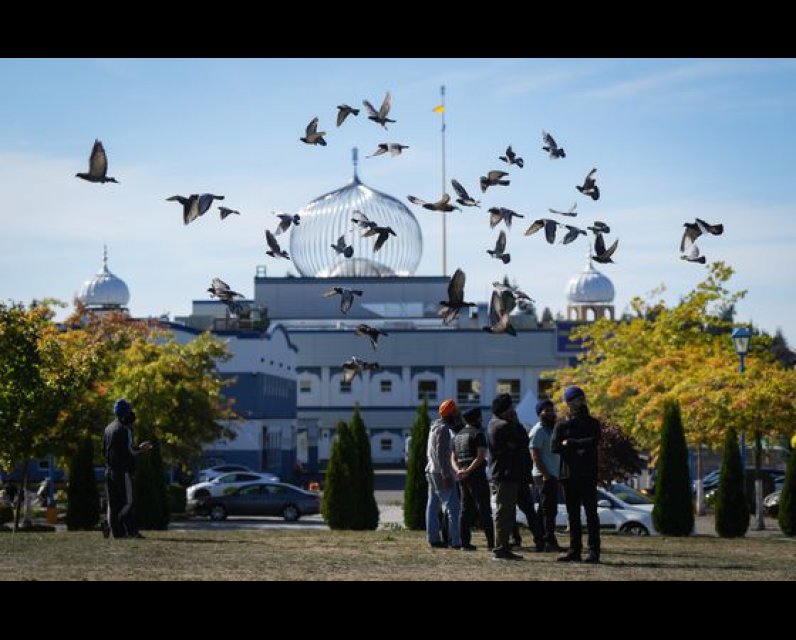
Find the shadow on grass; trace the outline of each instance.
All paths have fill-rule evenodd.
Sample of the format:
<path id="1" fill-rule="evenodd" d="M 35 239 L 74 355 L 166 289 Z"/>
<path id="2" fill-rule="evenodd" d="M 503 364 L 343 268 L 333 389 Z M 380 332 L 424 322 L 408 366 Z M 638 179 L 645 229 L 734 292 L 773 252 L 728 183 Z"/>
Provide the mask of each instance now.
<path id="1" fill-rule="evenodd" d="M 670 563 L 658 562 L 620 562 L 603 561 L 602 565 L 607 567 L 644 569 L 648 568 L 653 569 L 685 570 L 700 571 L 714 570 L 723 571 L 734 571 L 745 570 L 754 571 L 755 567 L 751 565 L 736 564 L 728 565 L 698 564 L 689 563 L 685 564 L 674 562 Z"/>

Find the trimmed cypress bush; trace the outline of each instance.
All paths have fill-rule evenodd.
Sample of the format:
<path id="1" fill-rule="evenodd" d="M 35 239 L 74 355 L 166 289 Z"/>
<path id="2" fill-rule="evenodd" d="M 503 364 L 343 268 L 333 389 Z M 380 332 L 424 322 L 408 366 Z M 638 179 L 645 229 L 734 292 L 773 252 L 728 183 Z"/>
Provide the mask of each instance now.
<path id="1" fill-rule="evenodd" d="M 94 456 L 94 447 L 91 438 L 87 437 L 78 443 L 77 451 L 71 456 L 68 465 L 67 511 L 66 516 L 67 529 L 71 531 L 76 530 L 91 530 L 97 527 L 100 513 L 99 494 L 96 481 L 93 462 Z"/>
<path id="2" fill-rule="evenodd" d="M 655 493 L 655 503 L 652 515 L 653 525 L 662 535 L 687 536 L 692 532 L 694 524 L 694 515 L 690 487 L 687 448 L 682 423 L 679 404 L 676 400 L 667 400 L 664 404 L 664 413 L 661 430 L 660 450 L 658 460 Z"/>
<path id="3" fill-rule="evenodd" d="M 379 519 L 379 512 L 374 492 L 374 475 L 370 442 L 366 428 L 360 412 L 359 404 L 357 403 L 349 426 L 355 447 L 357 459 L 351 490 L 355 496 L 355 505 L 356 509 L 351 528 L 357 530 L 377 530 Z"/>
<path id="4" fill-rule="evenodd" d="M 725 437 L 724 450 L 716 501 L 715 514 L 715 528 L 718 535 L 724 538 L 743 537 L 748 529 L 749 525 L 749 508 L 745 494 L 740 452 L 734 429 L 729 429 Z"/>
<path id="5" fill-rule="evenodd" d="M 340 421 L 337 425 L 335 437 L 325 476 L 321 510 L 324 519 L 331 529 L 349 529 L 354 518 L 355 508 L 355 497 L 351 492 L 353 474 L 356 458 L 351 455 L 354 450 L 354 442 L 349 427 L 344 421 Z"/>
<path id="6" fill-rule="evenodd" d="M 425 398 L 418 408 L 412 431 L 404 495 L 404 523 L 407 528 L 413 530 L 426 530 L 425 514 L 428 497 L 428 485 L 425 472 L 427 462 L 426 453 L 426 447 L 431 423 L 428 414 L 428 403 Z"/>
<path id="7" fill-rule="evenodd" d="M 168 529 L 169 515 L 169 505 L 159 440 L 152 440 L 153 447 L 150 451 L 136 456 L 136 465 L 134 477 L 134 508 L 136 523 L 140 529 L 163 530 Z"/>
<path id="8" fill-rule="evenodd" d="M 186 488 L 178 484 L 169 484 L 167 487 L 168 505 L 170 514 L 182 514 L 186 512 L 187 498 L 187 493 Z"/>
<path id="9" fill-rule="evenodd" d="M 796 449 L 790 452 L 783 489 L 780 498 L 778 519 L 780 528 L 783 533 L 788 536 L 792 536 L 796 535 Z"/>

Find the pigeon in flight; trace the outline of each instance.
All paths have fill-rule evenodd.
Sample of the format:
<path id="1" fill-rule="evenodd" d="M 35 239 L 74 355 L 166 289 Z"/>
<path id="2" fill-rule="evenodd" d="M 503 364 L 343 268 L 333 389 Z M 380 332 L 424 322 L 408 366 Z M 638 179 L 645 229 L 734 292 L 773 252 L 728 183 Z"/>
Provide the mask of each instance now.
<path id="1" fill-rule="evenodd" d="M 223 200 L 224 196 L 206 193 L 202 194 L 193 194 L 187 198 L 177 195 L 167 198 L 166 201 L 176 201 L 183 205 L 183 220 L 185 225 L 189 224 L 208 211 L 212 205 L 214 200 Z"/>
<path id="2" fill-rule="evenodd" d="M 245 297 L 238 292 L 231 290 L 228 284 L 219 278 L 215 278 L 213 278 L 211 286 L 207 290 L 210 294 L 211 298 L 216 297 L 223 301 L 227 300 L 231 300 L 235 297 Z"/>
<path id="3" fill-rule="evenodd" d="M 358 116 L 360 110 L 352 107 L 346 104 L 342 104 L 337 106 L 338 111 L 337 120 L 337 127 L 340 127 L 347 117 L 349 115 Z"/>
<path id="4" fill-rule="evenodd" d="M 493 290 L 490 302 L 489 317 L 490 326 L 482 327 L 482 330 L 495 334 L 500 333 L 507 333 L 516 337 L 517 334 L 515 329 L 510 322 L 509 315 L 516 305 L 515 297 L 512 292 Z"/>
<path id="5" fill-rule="evenodd" d="M 568 211 L 561 211 L 550 208 L 548 210 L 550 213 L 573 217 L 577 216 L 577 213 L 574 212 L 577 207 L 577 202 L 575 202 L 569 209 Z"/>
<path id="6" fill-rule="evenodd" d="M 367 237 L 377 235 L 377 238 L 374 247 L 374 252 L 379 251 L 389 237 L 390 235 L 395 236 L 397 235 L 391 227 L 384 227 L 374 226 L 361 235 L 363 237 Z"/>
<path id="7" fill-rule="evenodd" d="M 330 297 L 338 294 L 341 296 L 340 307 L 341 312 L 345 314 L 349 311 L 353 303 L 354 295 L 361 296 L 363 295 L 363 291 L 344 287 L 332 287 L 322 294 L 323 297 Z"/>
<path id="8" fill-rule="evenodd" d="M 584 230 L 574 226 L 565 224 L 562 226 L 567 227 L 568 231 L 562 240 L 561 243 L 566 245 L 572 242 L 580 235 L 587 235 L 587 232 Z"/>
<path id="9" fill-rule="evenodd" d="M 379 143 L 376 151 L 372 154 L 365 157 L 370 158 L 384 154 L 389 152 L 391 156 L 395 156 L 400 155 L 403 149 L 407 149 L 410 147 L 407 145 L 403 145 L 399 143 Z"/>
<path id="10" fill-rule="evenodd" d="M 220 206 L 219 209 L 220 215 L 220 219 L 223 220 L 230 215 L 234 214 L 236 215 L 240 215 L 240 212 L 226 207 Z"/>
<path id="11" fill-rule="evenodd" d="M 506 236 L 505 231 L 501 230 L 498 237 L 494 250 L 486 250 L 493 257 L 501 260 L 505 264 L 509 264 L 511 257 L 509 253 L 505 253 L 506 241 Z"/>
<path id="12" fill-rule="evenodd" d="M 510 209 L 503 207 L 494 207 L 489 209 L 490 217 L 490 227 L 493 228 L 499 224 L 501 220 L 505 222 L 507 228 L 511 228 L 512 217 L 524 218 L 524 214 L 519 214 Z"/>
<path id="13" fill-rule="evenodd" d="M 275 258 L 281 257 L 286 259 L 290 259 L 288 254 L 286 251 L 282 250 L 275 236 L 269 230 L 265 230 L 266 241 L 269 249 L 266 253 L 268 255 Z"/>
<path id="14" fill-rule="evenodd" d="M 449 281 L 448 290 L 448 300 L 444 300 L 439 303 L 438 315 L 443 316 L 443 323 L 447 325 L 454 321 L 459 315 L 461 308 L 476 306 L 475 303 L 464 301 L 464 288 L 466 276 L 464 272 L 458 267 Z"/>
<path id="15" fill-rule="evenodd" d="M 455 179 L 451 179 L 451 184 L 459 197 L 455 201 L 464 206 L 480 207 L 480 202 L 472 198 L 461 184 Z"/>
<path id="16" fill-rule="evenodd" d="M 378 113 L 368 100 L 363 100 L 363 104 L 368 112 L 368 119 L 372 120 L 387 129 L 386 123 L 394 123 L 397 121 L 386 118 L 391 108 L 391 95 L 388 90 L 384 99 Z"/>
<path id="17" fill-rule="evenodd" d="M 300 141 L 304 142 L 307 144 L 326 146 L 327 144 L 323 137 L 326 133 L 317 131 L 318 121 L 318 116 L 312 119 L 306 128 L 305 137 L 300 138 Z"/>
<path id="18" fill-rule="evenodd" d="M 358 324 L 355 330 L 356 336 L 367 336 L 369 339 L 373 349 L 375 352 L 377 349 L 377 344 L 380 336 L 388 336 L 388 334 L 381 330 L 370 326 L 366 324 Z"/>
<path id="19" fill-rule="evenodd" d="M 226 306 L 231 316 L 239 317 L 243 314 L 249 310 L 249 306 L 242 303 L 231 298 L 229 299 L 222 299 L 223 304 Z"/>
<path id="20" fill-rule="evenodd" d="M 536 301 L 529 296 L 529 295 L 515 286 L 504 284 L 496 280 L 493 284 L 493 288 L 500 293 L 509 292 L 513 295 L 515 301 L 524 300 L 532 303 Z"/>
<path id="21" fill-rule="evenodd" d="M 430 203 L 411 195 L 407 196 L 407 199 L 414 204 L 421 206 L 429 210 L 445 212 L 449 212 L 455 210 L 461 210 L 461 208 L 450 204 L 450 195 L 446 193 L 440 200 L 434 203 Z"/>
<path id="22" fill-rule="evenodd" d="M 350 384 L 354 378 L 363 370 L 379 370 L 381 366 L 376 362 L 368 362 L 354 356 L 352 358 L 342 364 L 343 372 L 343 381 Z"/>
<path id="23" fill-rule="evenodd" d="M 524 168 L 524 162 L 523 158 L 517 156 L 510 145 L 506 148 L 505 156 L 499 156 L 499 159 L 505 162 L 509 165 L 516 164 L 520 168 Z"/>
<path id="24" fill-rule="evenodd" d="M 588 226 L 587 229 L 592 231 L 595 233 L 610 233 L 610 227 L 606 223 L 599 221 L 595 221 L 593 226 Z"/>
<path id="25" fill-rule="evenodd" d="M 608 248 L 606 249 L 602 232 L 595 232 L 595 240 L 594 251 L 596 255 L 590 257 L 595 261 L 604 264 L 609 263 L 613 263 L 611 257 L 615 251 L 618 245 L 618 239 Z"/>
<path id="26" fill-rule="evenodd" d="M 377 226 L 377 223 L 368 219 L 368 218 L 365 214 L 358 210 L 353 210 L 351 221 L 357 226 L 362 229 L 371 229 Z"/>
<path id="27" fill-rule="evenodd" d="M 532 235 L 544 227 L 546 240 L 550 244 L 554 244 L 557 230 L 559 224 L 556 220 L 542 218 L 534 221 L 531 225 L 524 233 L 524 235 Z"/>
<path id="28" fill-rule="evenodd" d="M 503 179 L 509 173 L 499 170 L 492 170 L 488 172 L 487 176 L 480 176 L 480 185 L 482 192 L 485 192 L 489 186 L 494 186 L 498 185 L 507 186 L 510 184 L 510 180 Z"/>
<path id="29" fill-rule="evenodd" d="M 296 225 L 300 224 L 300 216 L 297 214 L 289 214 L 273 212 L 280 220 L 280 222 L 274 234 L 275 235 L 279 235 L 284 232 L 288 230 L 291 224 Z"/>
<path id="30" fill-rule="evenodd" d="M 682 254 L 680 258 L 687 261 L 705 264 L 706 260 L 705 256 L 700 254 L 700 251 L 695 242 L 691 242 L 683 249 L 681 249 Z"/>
<path id="31" fill-rule="evenodd" d="M 106 176 L 108 164 L 106 153 L 102 143 L 96 138 L 92 149 L 89 161 L 89 172 L 78 172 L 75 176 L 91 182 L 98 183 L 104 183 L 109 182 L 118 183 L 117 179 Z"/>
<path id="32" fill-rule="evenodd" d="M 330 245 L 335 251 L 337 255 L 342 254 L 346 258 L 352 258 L 354 251 L 352 245 L 347 245 L 345 241 L 345 234 L 340 236 L 335 244 Z"/>
<path id="33" fill-rule="evenodd" d="M 566 157 L 565 150 L 559 147 L 554 139 L 550 134 L 543 130 L 542 133 L 543 141 L 543 145 L 542 149 L 548 152 L 550 159 L 562 158 Z"/>
<path id="34" fill-rule="evenodd" d="M 593 168 L 585 178 L 582 186 L 576 186 L 576 189 L 582 193 L 582 194 L 590 196 L 595 201 L 599 199 L 600 195 L 600 190 L 596 185 L 594 176 L 597 170 L 596 168 Z"/>
<path id="35" fill-rule="evenodd" d="M 723 232 L 723 224 L 718 224 L 712 225 L 701 219 L 695 217 L 695 223 L 684 223 L 685 230 L 681 242 L 680 249 L 681 253 L 685 253 L 688 246 L 696 241 L 703 234 L 721 235 Z"/>

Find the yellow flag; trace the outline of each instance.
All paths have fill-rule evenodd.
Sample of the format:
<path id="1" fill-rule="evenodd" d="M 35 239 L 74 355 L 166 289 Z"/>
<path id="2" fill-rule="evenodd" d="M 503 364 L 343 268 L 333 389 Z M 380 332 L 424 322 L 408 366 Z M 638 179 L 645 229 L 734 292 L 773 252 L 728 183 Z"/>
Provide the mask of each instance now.
<path id="1" fill-rule="evenodd" d="M 444 105 L 439 105 L 433 108 L 434 113 L 435 112 L 438 113 L 442 113 L 446 110 L 445 109 Z"/>

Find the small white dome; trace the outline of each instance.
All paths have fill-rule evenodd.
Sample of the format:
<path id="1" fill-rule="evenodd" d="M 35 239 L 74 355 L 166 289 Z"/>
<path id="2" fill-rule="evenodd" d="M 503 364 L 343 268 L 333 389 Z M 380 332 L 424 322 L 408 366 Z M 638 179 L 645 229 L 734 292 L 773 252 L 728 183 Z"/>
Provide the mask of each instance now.
<path id="1" fill-rule="evenodd" d="M 609 278 L 594 268 L 590 261 L 589 265 L 583 272 L 572 277 L 569 282 L 566 288 L 566 292 L 567 300 L 572 304 L 605 303 L 610 303 L 614 300 L 615 292 L 614 287 Z"/>
<path id="2" fill-rule="evenodd" d="M 129 302 L 130 296 L 126 283 L 109 271 L 107 265 L 107 251 L 106 249 L 101 271 L 91 278 L 83 283 L 78 297 L 80 301 L 90 308 L 126 307 Z"/>

